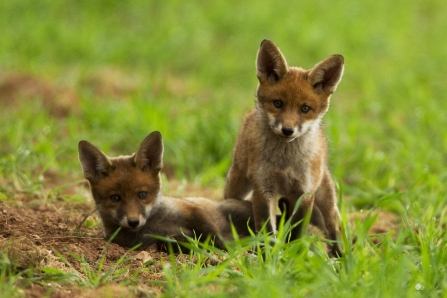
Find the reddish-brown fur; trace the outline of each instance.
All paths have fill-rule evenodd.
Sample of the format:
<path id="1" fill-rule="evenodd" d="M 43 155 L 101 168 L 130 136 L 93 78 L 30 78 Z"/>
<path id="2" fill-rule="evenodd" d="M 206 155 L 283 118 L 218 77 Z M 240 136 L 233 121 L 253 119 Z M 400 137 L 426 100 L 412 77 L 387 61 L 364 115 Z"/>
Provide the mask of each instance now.
<path id="1" fill-rule="evenodd" d="M 275 232 L 276 228 L 275 216 L 276 200 L 279 195 L 285 197 L 289 203 L 287 210 L 291 211 L 301 196 L 302 200 L 297 213 L 293 215 L 293 223 L 303 220 L 309 211 L 313 209 L 311 221 L 319 224 L 328 239 L 337 239 L 339 214 L 336 202 L 335 188 L 327 166 L 327 142 L 320 124 L 322 118 L 328 109 L 330 96 L 336 89 L 343 73 L 343 57 L 339 55 L 332 56 L 319 63 L 309 70 L 289 66 L 279 49 L 270 41 L 264 39 L 258 52 L 257 61 L 257 76 L 259 80 L 256 108 L 249 112 L 244 121 L 237 139 L 234 151 L 233 162 L 228 174 L 224 197 L 243 200 L 252 192 L 252 197 L 255 226 L 258 232 L 269 218 L 268 231 Z M 298 237 L 302 229 L 301 225 L 291 233 L 294 238 Z M 341 254 L 339 247 L 335 244 L 333 248 L 333 254 Z"/>
<path id="2" fill-rule="evenodd" d="M 144 140 L 134 155 L 109 158 L 99 149 L 87 141 L 80 141 L 79 146 L 79 156 L 84 172 L 85 178 L 89 181 L 93 197 L 103 224 L 106 239 L 110 239 L 117 229 L 122 228 L 112 241 L 124 247 L 132 247 L 140 243 L 142 248 L 155 244 L 160 248 L 165 247 L 165 242 L 157 240 L 154 235 L 167 237 L 186 242 L 185 234 L 190 237 L 201 236 L 201 240 L 211 236 L 215 241 L 216 247 L 225 248 L 220 238 L 231 240 L 230 217 L 234 218 L 233 223 L 240 237 L 248 236 L 249 232 L 247 224 L 252 216 L 251 203 L 234 200 L 217 203 L 201 198 L 178 199 L 162 196 L 160 173 L 162 166 L 163 143 L 160 132 L 153 132 Z"/>

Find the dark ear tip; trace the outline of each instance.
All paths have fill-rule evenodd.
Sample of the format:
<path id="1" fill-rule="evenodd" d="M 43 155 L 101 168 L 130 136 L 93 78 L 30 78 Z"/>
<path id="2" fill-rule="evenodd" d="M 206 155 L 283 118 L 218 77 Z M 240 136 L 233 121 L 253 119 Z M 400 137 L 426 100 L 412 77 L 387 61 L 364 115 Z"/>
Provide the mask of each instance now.
<path id="1" fill-rule="evenodd" d="M 333 57 L 338 59 L 341 63 L 344 63 L 344 58 L 342 55 L 338 54 L 335 54 L 331 56 L 333 56 Z"/>
<path id="2" fill-rule="evenodd" d="M 89 145 L 89 142 L 85 140 L 81 140 L 80 142 L 79 140 L 78 147 L 79 148 L 86 146 L 88 143 Z"/>
<path id="3" fill-rule="evenodd" d="M 261 47 L 266 44 L 268 43 L 269 44 L 273 44 L 273 42 L 267 39 L 266 39 L 262 40 L 262 41 L 260 45 Z"/>
<path id="4" fill-rule="evenodd" d="M 156 138 L 161 140 L 162 138 L 162 136 L 160 132 L 158 131 L 154 131 L 148 135 L 148 137 L 151 136 L 151 138 Z"/>

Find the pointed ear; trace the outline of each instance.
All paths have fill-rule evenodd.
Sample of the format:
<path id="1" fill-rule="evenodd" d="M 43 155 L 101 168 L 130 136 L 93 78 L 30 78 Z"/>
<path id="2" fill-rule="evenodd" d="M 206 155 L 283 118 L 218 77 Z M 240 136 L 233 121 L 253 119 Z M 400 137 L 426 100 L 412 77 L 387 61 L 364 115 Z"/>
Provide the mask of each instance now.
<path id="1" fill-rule="evenodd" d="M 87 141 L 81 140 L 78 145 L 79 159 L 81 163 L 84 173 L 84 177 L 88 180 L 97 179 L 102 176 L 106 176 L 111 172 L 112 165 L 108 157 L 99 149 Z"/>
<path id="2" fill-rule="evenodd" d="M 158 172 L 162 169 L 163 165 L 163 145 L 161 133 L 157 131 L 154 131 L 145 138 L 135 155 L 135 162 L 138 168 L 144 171 L 149 170 Z"/>
<path id="3" fill-rule="evenodd" d="M 257 63 L 257 70 L 256 74 L 258 78 L 258 80 L 262 83 L 266 81 L 271 85 L 276 83 L 280 80 L 287 74 L 288 70 L 288 66 L 286 61 L 279 49 L 274 43 L 266 39 L 262 41 L 259 51 L 258 50 L 256 65 Z"/>
<path id="4" fill-rule="evenodd" d="M 317 93 L 323 92 L 329 95 L 336 91 L 337 86 L 341 79 L 343 73 L 344 67 L 344 60 L 343 56 L 339 55 L 333 55 L 320 62 L 313 67 L 309 72 L 308 77 L 309 82 Z"/>

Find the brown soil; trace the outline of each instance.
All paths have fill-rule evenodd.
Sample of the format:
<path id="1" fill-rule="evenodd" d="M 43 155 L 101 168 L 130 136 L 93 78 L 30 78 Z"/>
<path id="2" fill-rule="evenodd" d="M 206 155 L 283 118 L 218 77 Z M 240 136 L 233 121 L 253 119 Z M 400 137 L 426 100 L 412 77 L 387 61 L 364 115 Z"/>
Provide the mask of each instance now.
<path id="1" fill-rule="evenodd" d="M 113 297 L 140 297 L 153 296 L 161 292 L 161 287 L 153 284 L 154 281 L 164 281 L 164 275 L 162 268 L 163 264 L 171 263 L 168 254 L 149 248 L 143 251 L 130 251 L 113 243 L 107 244 L 103 237 L 103 232 L 98 215 L 94 211 L 94 206 L 89 192 L 87 183 L 82 182 L 63 188 L 63 193 L 58 193 L 50 202 L 46 201 L 41 194 L 29 194 L 17 192 L 6 202 L 0 201 L 0 252 L 4 252 L 15 266 L 14 271 L 32 270 L 34 275 L 40 276 L 47 267 L 79 275 L 77 279 L 64 286 L 58 283 L 46 283 L 40 282 L 31 284 L 21 285 L 26 296 L 33 297 L 75 297 L 93 297 L 113 292 Z M 198 194 L 205 195 L 216 200 L 220 195 L 218 191 L 201 188 L 197 186 L 176 181 L 165 181 L 164 185 L 167 195 L 174 195 L 193 196 Z M 83 285 L 83 281 L 89 281 L 82 270 L 87 265 L 95 271 L 100 262 L 104 262 L 102 272 L 127 267 L 127 272 L 116 280 L 110 279 L 98 287 L 94 285 Z M 58 186 L 64 184 L 55 173 L 48 171 L 44 174 L 43 193 L 48 193 Z M 70 202 L 65 198 L 72 195 L 83 196 L 91 203 L 76 203 Z M 121 265 L 117 266 L 117 262 L 124 257 L 128 260 Z M 128 288 L 119 285 L 123 283 L 123 278 L 127 279 Z M 7 184 L 12 181 L 0 181 L 1 184 Z M 143 272 L 135 273 L 144 268 Z"/>
<path id="2" fill-rule="evenodd" d="M 16 272 L 28 270 L 38 277 L 43 275 L 45 268 L 53 268 L 64 272 L 77 274 L 78 278 L 74 279 L 65 285 L 55 282 L 38 282 L 18 285 L 27 297 L 93 297 L 113 293 L 112 297 L 137 297 L 156 296 L 163 289 L 152 282 L 165 280 L 162 265 L 171 262 L 170 258 L 166 253 L 156 251 L 153 247 L 142 251 L 130 251 L 115 244 L 107 244 L 103 237 L 103 230 L 88 189 L 88 183 L 82 182 L 64 187 L 49 198 L 45 195 L 68 182 L 63 180 L 55 173 L 48 169 L 45 173 L 41 192 L 29 193 L 10 187 L 7 201 L 0 201 L 0 251 L 7 255 Z M 201 187 L 190 183 L 164 179 L 164 194 L 181 197 L 202 195 L 212 199 L 220 199 L 220 191 Z M 87 265 L 95 271 L 100 262 L 104 262 L 102 272 L 128 267 L 125 274 L 120 274 L 118 279 L 109 279 L 98 287 L 89 284 L 83 269 Z M 84 197 L 86 202 L 72 202 L 66 198 L 71 196 Z M 12 185 L 12 180 L 0 178 L 0 185 Z M 127 259 L 122 265 L 116 265 L 123 256 Z M 128 287 L 119 286 L 124 278 Z M 79 180 L 77 176 L 72 180 Z M 143 272 L 137 272 L 144 268 Z"/>
<path id="3" fill-rule="evenodd" d="M 143 252 L 137 251 L 129 252 L 125 249 L 115 244 L 106 245 L 102 237 L 102 230 L 99 224 L 90 228 L 83 227 L 77 232 L 76 227 L 92 212 L 93 208 L 90 204 L 70 204 L 59 202 L 44 205 L 16 207 L 0 201 L 0 250 L 7 254 L 12 264 L 16 266 L 15 270 L 19 271 L 31 268 L 38 277 L 41 268 L 54 268 L 66 272 L 71 272 L 79 275 L 79 283 L 85 278 L 82 267 L 88 264 L 92 268 L 96 268 L 101 260 L 104 260 L 103 271 L 112 270 L 122 256 L 126 255 L 131 260 L 118 267 L 129 266 L 129 271 L 134 271 L 144 267 L 150 266 L 151 270 L 144 270 L 146 281 L 163 280 L 161 260 L 164 259 L 168 262 L 166 254 L 148 249 Z M 52 292 L 51 297 L 72 297 L 74 291 L 77 297 L 92 297 L 100 291 L 107 291 L 110 287 L 114 291 L 119 289 L 119 293 L 129 292 L 136 294 L 134 287 L 128 289 L 116 286 L 113 280 L 109 283 L 95 290 L 82 290 L 74 285 L 62 288 L 56 284 L 47 283 L 44 287 L 42 283 L 32 285 L 25 290 L 26 295 L 32 297 L 41 297 L 43 293 L 48 293 Z M 158 292 L 159 288 L 149 284 L 140 286 L 138 292 L 145 293 Z M 98 222 L 95 214 L 90 216 Z"/>

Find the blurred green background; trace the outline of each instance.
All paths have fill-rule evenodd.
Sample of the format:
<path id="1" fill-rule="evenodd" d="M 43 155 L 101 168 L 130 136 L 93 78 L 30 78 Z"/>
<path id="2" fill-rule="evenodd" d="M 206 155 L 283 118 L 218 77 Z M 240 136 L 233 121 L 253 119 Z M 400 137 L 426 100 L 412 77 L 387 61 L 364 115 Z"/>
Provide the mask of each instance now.
<path id="1" fill-rule="evenodd" d="M 244 113 L 254 106 L 256 84 L 255 59 L 260 42 L 267 37 L 277 44 L 291 65 L 309 68 L 329 55 L 337 53 L 345 56 L 345 73 L 323 122 L 330 144 L 329 164 L 335 179 L 342 187 L 344 198 L 359 208 L 382 205 L 394 210 L 407 209 L 417 215 L 423 208 L 428 219 L 445 203 L 447 148 L 447 99 L 447 41 L 445 37 L 447 2 L 438 0 L 387 1 L 168 1 L 15 0 L 0 2 L 0 173 L 2 198 L 10 198 L 16 190 L 31 191 L 46 181 L 49 172 L 53 173 L 65 183 L 83 179 L 77 156 L 77 142 L 86 138 L 111 156 L 133 152 L 148 133 L 158 129 L 164 137 L 166 173 L 171 177 L 188 180 L 206 186 L 222 188 L 230 162 L 235 138 Z"/>

